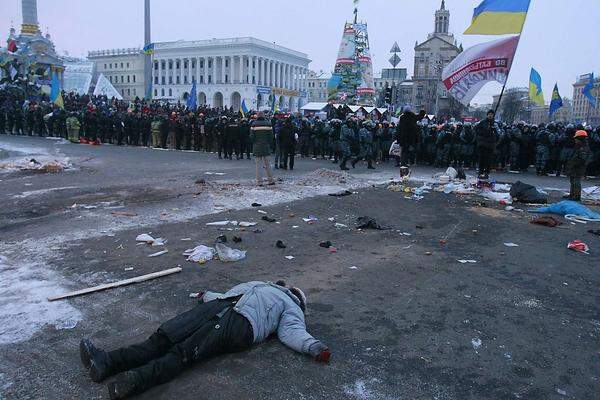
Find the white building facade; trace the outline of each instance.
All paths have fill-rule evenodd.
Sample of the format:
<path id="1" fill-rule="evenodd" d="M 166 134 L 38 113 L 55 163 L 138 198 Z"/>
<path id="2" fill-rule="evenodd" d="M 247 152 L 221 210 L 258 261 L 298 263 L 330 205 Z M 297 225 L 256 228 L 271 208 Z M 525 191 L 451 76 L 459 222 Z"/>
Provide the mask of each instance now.
<path id="1" fill-rule="evenodd" d="M 88 59 L 95 63 L 95 70 L 93 82 L 96 83 L 100 74 L 104 75 L 122 96 L 124 100 L 132 100 L 137 97 L 142 98 L 145 96 L 144 67 L 144 60 L 142 51 L 138 48 L 124 48 L 116 49 L 93 51 L 88 52 Z"/>
<path id="2" fill-rule="evenodd" d="M 184 102 L 190 94 L 192 85 L 196 82 L 197 104 L 213 107 L 232 107 L 236 112 L 244 101 L 248 109 L 260 110 L 271 108 L 271 101 L 274 97 L 278 110 L 296 112 L 307 100 L 307 80 L 309 59 L 306 54 L 251 37 L 155 43 L 152 64 L 152 83 L 153 99 Z"/>

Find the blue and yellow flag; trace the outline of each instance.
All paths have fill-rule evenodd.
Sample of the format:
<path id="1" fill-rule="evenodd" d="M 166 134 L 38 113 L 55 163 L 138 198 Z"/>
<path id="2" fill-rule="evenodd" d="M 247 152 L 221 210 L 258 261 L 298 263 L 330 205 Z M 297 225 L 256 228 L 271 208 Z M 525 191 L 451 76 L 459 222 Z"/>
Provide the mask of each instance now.
<path id="1" fill-rule="evenodd" d="M 597 97 L 593 95 L 592 91 L 595 87 L 595 83 L 594 74 L 592 73 L 587 76 L 589 76 L 589 80 L 588 82 L 582 90 L 582 94 L 587 98 L 593 108 L 597 108 Z"/>
<path id="2" fill-rule="evenodd" d="M 469 35 L 490 35 L 513 34 L 521 34 L 530 4 L 530 0 L 484 0 L 474 11 L 471 26 L 463 33 Z"/>
<path id="3" fill-rule="evenodd" d="M 50 100 L 61 109 L 64 109 L 64 103 L 61 91 L 61 87 L 57 72 L 53 70 L 52 76 L 51 87 Z"/>
<path id="4" fill-rule="evenodd" d="M 241 105 L 240 111 L 242 115 L 242 118 L 246 118 L 246 113 L 247 115 L 249 111 L 246 105 L 245 100 L 246 99 L 243 99 Z"/>
<path id="5" fill-rule="evenodd" d="M 563 106 L 563 101 L 559 93 L 559 92 L 557 84 L 555 84 L 555 86 L 553 90 L 551 102 L 549 108 L 549 113 L 550 117 L 560 108 Z"/>
<path id="6" fill-rule="evenodd" d="M 146 55 L 152 55 L 154 52 L 154 43 L 151 43 L 144 46 L 143 51 Z"/>
<path id="7" fill-rule="evenodd" d="M 529 97 L 532 102 L 541 106 L 544 106 L 545 104 L 542 87 L 542 82 L 540 74 L 536 70 L 532 68 L 531 70 L 529 88 Z"/>

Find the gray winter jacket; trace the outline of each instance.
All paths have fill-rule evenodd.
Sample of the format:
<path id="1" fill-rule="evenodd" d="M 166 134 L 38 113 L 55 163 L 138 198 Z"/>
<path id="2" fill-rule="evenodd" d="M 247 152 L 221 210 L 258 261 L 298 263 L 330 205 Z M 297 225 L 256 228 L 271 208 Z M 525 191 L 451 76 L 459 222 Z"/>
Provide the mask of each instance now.
<path id="1" fill-rule="evenodd" d="M 225 299 L 243 295 L 233 309 L 246 318 L 252 326 L 254 334 L 254 343 L 260 343 L 273 333 L 277 332 L 278 337 L 285 345 L 298 352 L 308 354 L 315 355 L 325 346 L 309 334 L 306 330 L 304 314 L 299 305 L 300 301 L 292 292 L 285 288 L 272 283 L 254 281 L 237 285 L 225 293 L 205 292 L 203 299 L 206 302 L 218 299 Z"/>

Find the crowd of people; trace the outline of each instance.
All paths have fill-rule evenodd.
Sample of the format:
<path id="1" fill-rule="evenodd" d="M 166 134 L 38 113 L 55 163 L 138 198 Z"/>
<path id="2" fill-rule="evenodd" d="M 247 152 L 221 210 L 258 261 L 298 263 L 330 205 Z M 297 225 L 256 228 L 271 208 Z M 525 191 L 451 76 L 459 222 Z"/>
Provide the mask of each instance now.
<path id="1" fill-rule="evenodd" d="M 307 116 L 285 113 L 266 113 L 273 131 L 271 151 L 275 158 L 274 168 L 293 169 L 296 157 L 329 159 L 345 170 L 363 160 L 369 169 L 378 163 L 394 161 L 396 165 L 426 165 L 438 167 L 479 168 L 482 176 L 488 175 L 490 170 L 524 172 L 534 165 L 537 175 L 566 175 L 568 161 L 574 154 L 576 145 L 575 133 L 584 130 L 592 155 L 584 174 L 597 177 L 600 173 L 600 127 L 558 123 L 534 125 L 523 122 L 510 124 L 496 120 L 495 116 L 476 124 L 451 120 L 440 121 L 428 119 L 424 111 L 417 114 L 406 106 L 396 122 L 388 121 L 387 115 L 377 118 L 359 118 L 345 108 L 332 108 L 328 114 Z M 215 152 L 219 158 L 232 159 L 251 158 L 253 142 L 251 127 L 256 121 L 258 113 L 252 112 L 244 115 L 229 108 L 211 108 L 203 106 L 191 111 L 185 105 L 137 99 L 131 102 L 96 96 L 64 94 L 64 108 L 59 108 L 47 101 L 22 101 L 0 91 L 0 133 L 62 137 L 79 143 L 143 146 Z M 402 149 L 402 155 L 391 157 L 388 150 L 395 140 Z"/>

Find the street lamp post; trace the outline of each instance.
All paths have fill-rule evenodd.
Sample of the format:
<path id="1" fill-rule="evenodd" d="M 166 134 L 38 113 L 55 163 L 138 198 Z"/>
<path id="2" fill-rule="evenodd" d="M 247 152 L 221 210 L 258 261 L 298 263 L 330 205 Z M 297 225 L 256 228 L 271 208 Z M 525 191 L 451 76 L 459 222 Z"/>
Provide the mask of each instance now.
<path id="1" fill-rule="evenodd" d="M 434 63 L 433 68 L 436 74 L 435 77 L 435 115 L 437 119 L 439 112 L 439 103 L 440 97 L 439 84 L 441 80 L 443 68 L 444 68 L 444 62 L 440 54 L 438 58 Z"/>

